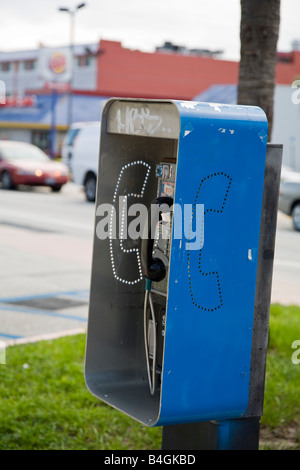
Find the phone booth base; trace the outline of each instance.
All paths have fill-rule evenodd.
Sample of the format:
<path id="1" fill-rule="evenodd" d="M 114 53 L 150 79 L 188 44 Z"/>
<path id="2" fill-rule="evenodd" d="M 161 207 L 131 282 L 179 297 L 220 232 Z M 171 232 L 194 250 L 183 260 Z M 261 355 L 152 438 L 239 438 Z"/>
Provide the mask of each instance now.
<path id="1" fill-rule="evenodd" d="M 96 206 L 96 213 L 85 368 L 86 383 L 91 393 L 103 401 L 148 426 L 175 424 L 244 417 L 249 400 L 251 351 L 258 251 L 268 129 L 265 114 L 258 107 L 220 105 L 205 103 L 149 100 L 110 99 L 104 109 L 102 119 Z M 141 238 L 132 237 L 140 223 L 141 204 L 148 209 L 157 197 L 172 198 L 173 204 L 171 237 L 156 246 L 157 255 L 167 267 L 164 280 L 152 282 L 151 291 L 155 322 L 148 315 L 145 328 L 145 283 L 141 254 Z M 155 389 L 152 394 L 149 385 L 149 364 L 155 355 Z"/>

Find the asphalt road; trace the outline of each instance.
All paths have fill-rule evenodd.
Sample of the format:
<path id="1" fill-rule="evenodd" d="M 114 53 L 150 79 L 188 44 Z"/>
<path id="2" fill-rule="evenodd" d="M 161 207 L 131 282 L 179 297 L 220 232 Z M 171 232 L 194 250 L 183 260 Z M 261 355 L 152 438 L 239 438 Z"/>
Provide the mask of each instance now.
<path id="1" fill-rule="evenodd" d="M 53 193 L 46 188 L 15 191 L 0 190 L 0 258 L 1 262 L 0 277 L 0 340 L 8 343 L 71 333 L 85 331 L 87 325 L 88 303 L 94 222 L 94 204 L 86 202 L 82 189 L 70 183 L 64 187 L 61 193 Z M 300 233 L 294 231 L 289 218 L 279 212 L 273 280 L 272 302 L 300 305 Z"/>
<path id="2" fill-rule="evenodd" d="M 0 279 L 0 340 L 8 342 L 15 339 L 57 334 L 63 332 L 85 331 L 87 322 L 94 216 L 94 205 L 86 202 L 85 197 L 80 188 L 72 184 L 67 184 L 60 193 L 53 193 L 47 188 L 43 188 L 31 190 L 11 191 L 0 190 L 0 258 L 1 262 Z"/>
<path id="3" fill-rule="evenodd" d="M 300 306 L 300 232 L 296 232 L 293 228 L 291 218 L 278 211 L 277 224 L 274 265 L 273 274 L 272 293 L 271 300 L 273 303 L 278 302 L 287 305 L 293 304 Z"/>

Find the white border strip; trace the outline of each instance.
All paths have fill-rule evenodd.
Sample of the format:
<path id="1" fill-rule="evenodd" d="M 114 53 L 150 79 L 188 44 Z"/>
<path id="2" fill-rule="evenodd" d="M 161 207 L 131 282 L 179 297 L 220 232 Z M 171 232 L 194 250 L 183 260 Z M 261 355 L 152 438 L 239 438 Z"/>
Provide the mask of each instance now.
<path id="1" fill-rule="evenodd" d="M 57 339 L 62 337 L 80 334 L 86 333 L 86 329 L 84 328 L 77 328 L 79 329 L 75 329 L 62 331 L 46 334 L 29 337 L 25 337 L 6 341 L 2 341 L 5 343 L 6 347 L 11 346 L 22 344 L 33 343 L 41 341 L 47 341 Z"/>

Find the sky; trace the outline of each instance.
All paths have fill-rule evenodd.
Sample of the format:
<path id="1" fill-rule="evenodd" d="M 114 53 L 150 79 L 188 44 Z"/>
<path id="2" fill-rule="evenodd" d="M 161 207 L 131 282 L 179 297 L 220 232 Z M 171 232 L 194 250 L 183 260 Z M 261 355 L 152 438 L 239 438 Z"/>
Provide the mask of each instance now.
<path id="1" fill-rule="evenodd" d="M 222 58 L 229 60 L 239 60 L 240 41 L 239 37 L 240 15 L 240 0 L 105 0 L 86 0 L 86 6 L 76 11 L 74 26 L 74 43 L 79 44 L 95 43 L 102 39 L 120 41 L 124 47 L 153 53 L 156 47 L 167 41 L 190 48 L 197 48 L 224 51 Z M 66 0 L 0 0 L 1 25 L 0 30 L 0 51 L 35 49 L 42 43 L 44 46 L 55 47 L 69 44 L 70 34 L 71 15 L 65 12 L 60 12 L 58 7 L 66 7 L 73 11 L 82 1 Z M 281 0 L 281 21 L 278 50 L 283 51 L 290 51 L 292 41 L 300 38 L 299 20 L 300 16 L 300 0 Z"/>

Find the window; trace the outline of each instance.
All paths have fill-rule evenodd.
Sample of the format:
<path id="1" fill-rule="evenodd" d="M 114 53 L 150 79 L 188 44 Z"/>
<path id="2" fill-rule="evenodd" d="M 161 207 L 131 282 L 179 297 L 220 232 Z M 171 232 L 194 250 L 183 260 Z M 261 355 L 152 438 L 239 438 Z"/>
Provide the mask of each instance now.
<path id="1" fill-rule="evenodd" d="M 11 70 L 12 68 L 12 63 L 10 62 L 2 62 L 0 65 L 0 70 L 3 72 L 7 72 Z"/>
<path id="2" fill-rule="evenodd" d="M 24 70 L 30 71 L 28 70 L 34 70 L 35 68 L 36 61 L 34 60 L 25 60 L 24 63 Z"/>
<path id="3" fill-rule="evenodd" d="M 92 61 L 92 56 L 90 55 L 84 55 L 86 56 L 81 56 L 77 57 L 77 63 L 78 67 L 87 67 L 91 65 Z"/>
<path id="4" fill-rule="evenodd" d="M 31 142 L 45 152 L 48 153 L 50 146 L 49 135 L 49 131 L 47 130 L 33 130 L 32 133 Z"/>
<path id="5" fill-rule="evenodd" d="M 82 128 L 70 128 L 67 132 L 64 139 L 64 144 L 69 146 L 73 146 L 75 140 L 77 136 L 81 129 Z"/>

